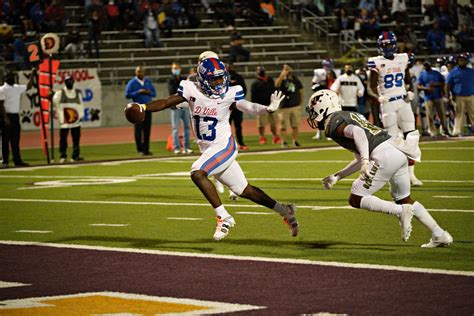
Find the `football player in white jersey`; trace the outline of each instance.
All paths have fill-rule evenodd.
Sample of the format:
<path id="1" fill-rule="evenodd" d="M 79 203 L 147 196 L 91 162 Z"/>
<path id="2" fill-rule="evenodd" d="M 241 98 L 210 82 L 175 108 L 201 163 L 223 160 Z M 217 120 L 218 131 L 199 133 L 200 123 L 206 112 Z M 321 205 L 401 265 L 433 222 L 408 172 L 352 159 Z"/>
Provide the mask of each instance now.
<path id="1" fill-rule="evenodd" d="M 200 190 L 215 210 L 217 219 L 217 224 L 213 239 L 219 240 L 227 236 L 231 227 L 236 224 L 235 220 L 228 212 L 222 203 L 215 187 L 208 177 L 213 176 L 241 197 L 249 199 L 256 203 L 272 209 L 282 216 L 294 237 L 298 234 L 298 223 L 295 216 L 296 206 L 292 204 L 285 205 L 274 200 L 260 189 L 251 185 L 247 181 L 241 168 L 236 159 L 238 151 L 235 139 L 232 135 L 229 120 L 231 110 L 235 107 L 244 112 L 257 115 L 276 111 L 284 97 L 281 92 L 277 91 L 271 97 L 271 102 L 268 107 L 263 105 L 246 101 L 242 87 L 238 86 L 229 87 L 229 76 L 224 64 L 217 58 L 212 57 L 201 60 L 197 69 L 197 82 L 186 80 L 181 81 L 177 94 L 164 99 L 155 100 L 139 106 L 154 113 L 177 105 L 183 102 L 188 102 L 191 112 L 194 132 L 202 155 L 193 164 L 191 170 L 191 179 Z"/>
<path id="2" fill-rule="evenodd" d="M 411 87 L 411 81 L 408 66 L 408 55 L 405 53 L 397 54 L 397 43 L 394 33 L 384 31 L 379 37 L 377 41 L 379 52 L 382 56 L 378 56 L 369 58 L 367 66 L 371 73 L 369 86 L 372 94 L 379 99 L 381 109 L 383 126 L 394 139 L 398 137 L 399 129 L 403 134 L 405 140 L 410 133 L 412 137 L 419 137 L 419 133 L 416 129 L 414 115 L 409 101 L 413 99 L 414 95 L 413 92 L 407 90 L 406 86 Z M 415 186 L 421 186 L 423 183 L 414 175 L 414 160 L 409 160 L 409 169 L 411 184 Z"/>
<path id="3" fill-rule="evenodd" d="M 410 236 L 412 228 L 411 221 L 414 215 L 432 234 L 431 240 L 420 247 L 431 248 L 450 245 L 453 241 L 452 235 L 440 227 L 422 204 L 412 199 L 410 195 L 410 183 L 407 157 L 417 156 L 421 152 L 411 151 L 414 147 L 409 146 L 399 147 L 392 142 L 392 137 L 384 130 L 369 123 L 362 114 L 342 110 L 340 101 L 336 93 L 330 90 L 320 90 L 312 95 L 306 108 L 309 125 L 314 128 L 317 126 L 324 131 L 327 137 L 331 137 L 336 143 L 354 153 L 355 157 L 345 168 L 323 179 L 323 184 L 326 189 L 332 188 L 339 180 L 347 177 L 356 172 L 360 171 L 360 176 L 352 183 L 351 194 L 349 198 L 349 204 L 353 207 L 398 216 L 402 232 L 402 240 L 407 241 Z M 390 192 L 395 202 L 383 200 L 374 195 L 378 191 L 388 182 L 390 183 Z M 407 142 L 414 140 L 409 136 Z"/>

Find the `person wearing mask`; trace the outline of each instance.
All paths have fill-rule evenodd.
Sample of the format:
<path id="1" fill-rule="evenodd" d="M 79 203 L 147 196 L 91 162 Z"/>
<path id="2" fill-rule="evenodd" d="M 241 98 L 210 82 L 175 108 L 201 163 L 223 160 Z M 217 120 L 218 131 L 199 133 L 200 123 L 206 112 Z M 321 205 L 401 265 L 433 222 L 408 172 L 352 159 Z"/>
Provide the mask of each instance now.
<path id="1" fill-rule="evenodd" d="M 239 150 L 248 150 L 249 148 L 244 142 L 242 129 L 243 115 L 242 111 L 236 108 L 234 108 L 231 112 L 229 121 L 232 126 L 232 122 L 235 130 L 235 135 L 239 146 Z M 235 71 L 233 64 L 230 63 L 226 65 L 230 78 L 229 86 L 237 86 L 237 85 L 241 86 L 246 96 L 247 90 L 244 78 L 240 74 Z"/>
<path id="2" fill-rule="evenodd" d="M 331 86 L 331 90 L 336 92 L 339 96 L 341 98 L 343 111 L 348 111 L 357 112 L 357 97 L 363 97 L 365 90 L 361 81 L 358 76 L 353 74 L 353 66 L 350 64 L 346 64 L 344 67 L 344 74 L 338 77 L 335 81 Z"/>
<path id="3" fill-rule="evenodd" d="M 81 120 L 82 120 L 84 112 L 84 107 L 80 90 L 74 88 L 74 80 L 71 76 L 67 76 L 64 81 L 65 87 L 55 93 L 53 97 L 53 104 L 56 110 L 60 127 L 60 139 L 59 143 L 60 159 L 60 163 L 66 162 L 67 158 L 68 135 L 70 130 L 73 144 L 73 149 L 71 161 L 72 162 L 84 160 L 80 155 Z"/>
<path id="4" fill-rule="evenodd" d="M 127 85 L 125 95 L 127 99 L 131 99 L 137 103 L 146 103 L 151 101 L 156 95 L 156 91 L 150 79 L 145 78 L 145 68 L 139 65 L 135 70 L 135 77 L 130 80 Z M 146 111 L 144 121 L 134 125 L 135 131 L 135 136 L 136 148 L 139 154 L 144 155 L 153 155 L 149 150 L 152 116 L 151 112 Z"/>
<path id="5" fill-rule="evenodd" d="M 303 86 L 299 79 L 293 74 L 293 69 L 288 64 L 284 64 L 281 72 L 275 83 L 275 87 L 283 92 L 285 97 L 281 105 L 279 112 L 279 119 L 281 124 L 280 129 L 280 133 L 282 140 L 282 147 L 287 149 L 288 145 L 286 141 L 287 128 L 291 125 L 292 131 L 292 136 L 293 144 L 297 147 L 301 146 L 298 140 L 299 131 L 298 130 L 302 103 L 304 99 Z"/>
<path id="6" fill-rule="evenodd" d="M 452 69 L 448 76 L 445 88 L 445 93 L 447 96 L 451 92 L 455 108 L 455 120 L 453 132 L 453 136 L 461 136 L 463 131 L 465 114 L 466 113 L 471 122 L 473 121 L 474 103 L 474 69 L 467 66 L 469 60 L 467 54 L 463 53 L 458 56 L 457 62 L 457 66 Z"/>
<path id="7" fill-rule="evenodd" d="M 2 168 L 8 168 L 10 150 L 10 146 L 12 151 L 14 166 L 19 167 L 30 166 L 22 160 L 20 152 L 20 142 L 21 128 L 19 116 L 20 104 L 20 97 L 22 93 L 28 90 L 33 86 L 34 79 L 37 70 L 33 69 L 30 75 L 27 85 L 16 84 L 14 74 L 10 72 L 6 74 L 4 85 L 0 89 L 2 90 L 1 94 L 4 99 L 4 106 L 6 114 L 2 128 Z"/>
<path id="8" fill-rule="evenodd" d="M 258 103 L 264 105 L 269 105 L 271 95 L 275 90 L 274 80 L 270 76 L 266 75 L 265 68 L 262 66 L 257 66 L 256 71 L 257 77 L 252 84 L 251 89 L 251 102 Z M 277 115 L 274 113 L 266 113 L 268 114 L 258 115 L 257 118 L 257 124 L 260 137 L 259 140 L 259 144 L 266 144 L 267 140 L 265 136 L 265 125 L 270 122 L 270 128 L 273 135 L 273 140 L 271 141 L 275 144 L 280 144 L 281 140 L 278 134 L 276 125 L 277 121 Z"/>
<path id="9" fill-rule="evenodd" d="M 417 90 L 424 91 L 424 95 L 426 114 L 429 120 L 430 132 L 432 136 L 436 136 L 436 128 L 434 123 L 435 119 L 435 113 L 437 113 L 441 123 L 445 136 L 449 136 L 449 133 L 447 125 L 445 111 L 446 113 L 445 105 L 443 99 L 443 90 L 445 82 L 444 78 L 439 71 L 432 68 L 429 61 L 423 62 L 424 70 L 420 73 L 417 84 Z"/>
<path id="10" fill-rule="evenodd" d="M 173 144 L 173 148 L 174 154 L 182 154 L 180 153 L 190 154 L 194 152 L 190 149 L 190 116 L 189 107 L 187 102 L 183 102 L 176 107 L 171 108 L 171 120 L 172 126 Z M 181 81 L 186 79 L 181 76 L 181 67 L 179 63 L 175 62 L 171 66 L 171 75 L 167 82 L 169 95 L 174 95 L 176 94 Z M 180 121 L 184 122 L 183 123 L 184 139 L 184 148 L 181 148 L 181 144 L 179 134 L 179 129 Z"/>

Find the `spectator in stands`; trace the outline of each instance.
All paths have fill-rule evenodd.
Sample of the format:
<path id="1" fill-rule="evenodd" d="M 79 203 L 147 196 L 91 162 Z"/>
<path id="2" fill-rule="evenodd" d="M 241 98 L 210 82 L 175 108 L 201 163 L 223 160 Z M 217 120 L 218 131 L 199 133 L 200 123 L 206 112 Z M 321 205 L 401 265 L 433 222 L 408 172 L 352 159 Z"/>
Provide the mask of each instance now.
<path id="1" fill-rule="evenodd" d="M 52 0 L 51 4 L 47 8 L 45 12 L 45 19 L 47 26 L 48 31 L 56 33 L 63 31 L 65 22 L 65 14 L 64 7 L 60 0 Z"/>
<path id="2" fill-rule="evenodd" d="M 45 19 L 44 14 L 45 16 L 43 4 L 40 0 L 35 0 L 29 10 L 28 14 L 32 21 L 35 31 L 39 32 L 43 32 L 45 29 L 45 25 L 44 21 Z"/>
<path id="3" fill-rule="evenodd" d="M 439 6 L 439 11 L 436 17 L 436 19 L 439 24 L 440 29 L 444 31 L 444 32 L 448 32 L 451 31 L 452 27 L 451 23 L 451 19 L 449 15 L 448 9 L 441 6 L 440 8 Z"/>
<path id="4" fill-rule="evenodd" d="M 20 150 L 20 142 L 21 128 L 19 116 L 20 104 L 20 97 L 22 93 L 28 90 L 33 86 L 34 78 L 36 75 L 34 68 L 30 75 L 27 85 L 16 84 L 14 74 L 10 72 L 6 74 L 4 85 L 0 89 L 3 95 L 0 99 L 4 98 L 4 105 L 7 117 L 6 121 L 10 124 L 3 124 L 2 137 L 2 169 L 8 168 L 10 149 L 11 148 L 14 163 L 16 167 L 30 166 L 22 160 Z"/>
<path id="5" fill-rule="evenodd" d="M 158 21 L 159 27 L 163 32 L 164 36 L 168 38 L 172 36 L 172 31 L 174 27 L 175 23 L 174 24 L 173 13 L 174 15 L 173 7 L 169 0 L 163 0 L 161 5 L 159 6 L 158 11 Z"/>
<path id="6" fill-rule="evenodd" d="M 340 96 L 343 111 L 348 111 L 357 112 L 357 98 L 363 96 L 365 91 L 364 87 L 361 81 L 358 76 L 354 75 L 353 70 L 353 65 L 348 63 L 344 67 L 344 74 L 336 78 L 330 89 L 336 92 Z"/>
<path id="7" fill-rule="evenodd" d="M 439 27 L 439 23 L 435 21 L 432 28 L 427 34 L 427 43 L 433 54 L 437 54 L 442 53 L 445 49 L 446 35 Z"/>
<path id="8" fill-rule="evenodd" d="M 215 20 L 217 24 L 219 21 L 223 21 L 225 25 L 225 27 L 228 31 L 232 31 L 235 30 L 235 15 L 234 11 L 235 7 L 234 1 L 227 0 L 223 0 L 218 2 L 214 4 L 213 9 L 216 12 L 213 14 L 214 20 Z"/>
<path id="9" fill-rule="evenodd" d="M 285 98 L 281 103 L 279 112 L 280 128 L 280 133 L 282 140 L 282 147 L 284 148 L 288 147 L 288 143 L 286 141 L 287 128 L 291 125 L 292 131 L 292 136 L 293 144 L 297 147 L 301 146 L 298 141 L 299 131 L 299 124 L 301 111 L 301 107 L 304 101 L 303 85 L 297 77 L 293 73 L 293 69 L 288 64 L 284 64 L 281 72 L 275 83 L 275 87 L 283 92 Z"/>
<path id="10" fill-rule="evenodd" d="M 106 10 L 108 24 L 107 26 L 108 30 L 115 30 L 119 29 L 119 25 L 121 25 L 120 20 L 120 11 L 118 6 L 116 5 L 114 0 L 109 0 L 107 5 L 105 7 L 105 12 Z"/>
<path id="11" fill-rule="evenodd" d="M 272 25 L 275 15 L 275 8 L 273 4 L 272 0 L 261 0 L 260 3 L 260 8 L 263 13 L 264 20 L 263 20 L 265 25 Z"/>
<path id="12" fill-rule="evenodd" d="M 91 5 L 87 7 L 88 25 L 88 54 L 91 59 L 92 55 L 92 42 L 94 43 L 95 51 L 95 58 L 99 58 L 99 44 L 101 33 L 103 26 L 103 20 L 105 19 L 105 15 L 104 11 L 103 6 L 100 0 L 92 0 Z"/>
<path id="13" fill-rule="evenodd" d="M 375 0 L 361 0 L 359 3 L 358 8 L 362 10 L 363 9 L 364 9 L 370 12 L 371 11 L 375 10 Z"/>
<path id="14" fill-rule="evenodd" d="M 66 76 L 64 81 L 65 87 L 55 93 L 53 99 L 53 104 L 57 113 L 60 126 L 60 139 L 59 143 L 60 159 L 60 163 L 66 162 L 67 158 L 68 136 L 70 130 L 73 146 L 71 161 L 72 162 L 85 160 L 80 155 L 81 120 L 84 114 L 84 107 L 80 90 L 74 88 L 74 79 L 70 76 Z"/>
<path id="15" fill-rule="evenodd" d="M 136 5 L 134 1 L 126 0 L 122 0 L 118 2 L 118 6 L 120 14 L 119 15 L 119 22 L 122 30 L 127 31 L 125 30 L 132 29 L 137 29 L 137 10 Z"/>
<path id="16" fill-rule="evenodd" d="M 243 120 L 243 113 L 235 107 L 231 112 L 229 122 L 232 125 L 233 122 L 235 133 L 236 139 L 240 150 L 247 150 L 250 148 L 244 143 L 242 126 Z M 237 72 L 236 72 L 234 67 L 232 63 L 228 63 L 226 67 L 229 73 L 230 79 L 229 86 L 233 86 L 240 85 L 242 88 L 245 96 L 247 94 L 247 90 L 244 78 Z"/>
<path id="17" fill-rule="evenodd" d="M 437 114 L 445 135 L 449 135 L 446 119 L 446 108 L 443 100 L 444 78 L 439 71 L 431 68 L 430 62 L 426 61 L 423 63 L 424 69 L 419 75 L 417 87 L 419 91 L 424 91 L 424 97 L 426 113 L 430 128 L 430 132 L 432 136 L 436 136 L 437 133 L 435 125 L 435 114 Z"/>
<path id="18" fill-rule="evenodd" d="M 460 45 L 462 50 L 472 52 L 474 49 L 474 45 L 472 37 L 474 36 L 472 31 L 469 28 L 468 24 L 463 24 L 461 28 L 461 31 L 456 34 L 457 41 Z"/>
<path id="19" fill-rule="evenodd" d="M 9 46 L 13 41 L 13 26 L 9 25 L 5 17 L 0 22 L 0 57 L 2 57 L 6 59 L 8 59 L 7 49 Z"/>
<path id="20" fill-rule="evenodd" d="M 407 21 L 407 15 L 406 10 L 407 12 L 406 1 L 404 0 L 393 0 L 392 3 L 392 7 L 391 11 L 392 17 L 397 23 L 403 23 Z"/>
<path id="21" fill-rule="evenodd" d="M 398 50 L 400 53 L 405 52 L 410 53 L 414 52 L 417 48 L 417 38 L 411 26 L 407 25 L 408 26 L 403 26 L 401 30 L 400 36 L 397 36 L 398 42 Z"/>
<path id="22" fill-rule="evenodd" d="M 144 104 L 153 100 L 156 95 L 156 91 L 150 79 L 145 78 L 145 71 L 144 67 L 138 66 L 135 70 L 135 77 L 130 80 L 127 85 L 125 95 L 127 99 L 132 99 L 133 102 Z M 146 110 L 144 121 L 134 125 L 135 131 L 135 139 L 137 152 L 142 155 L 153 155 L 149 150 L 150 135 L 151 131 L 152 113 Z"/>
<path id="23" fill-rule="evenodd" d="M 158 22 L 155 14 L 149 5 L 143 19 L 144 27 L 145 40 L 144 45 L 147 52 L 153 46 L 160 46 L 160 31 L 158 26 Z"/>
<path id="24" fill-rule="evenodd" d="M 171 108 L 171 121 L 172 125 L 173 147 L 174 154 L 189 154 L 193 153 L 190 147 L 190 114 L 189 107 L 187 102 L 182 102 L 179 106 L 175 108 Z M 181 67 L 178 62 L 174 62 L 171 66 L 171 75 L 167 82 L 169 95 L 173 95 L 176 94 L 181 81 L 187 79 L 181 75 Z M 179 132 L 180 122 L 181 120 L 183 123 L 183 128 L 184 148 L 181 148 L 181 144 Z"/>
<path id="25" fill-rule="evenodd" d="M 71 31 L 70 31 L 67 36 L 65 40 L 65 49 L 64 51 L 66 55 L 67 53 L 67 58 L 72 59 L 82 58 L 84 53 L 84 44 L 81 39 L 80 33 L 76 30 L 75 29 Z"/>
<path id="26" fill-rule="evenodd" d="M 342 8 L 338 11 L 337 16 L 337 21 L 338 31 L 341 33 L 343 42 L 344 41 L 349 41 L 354 35 L 354 22 L 350 20 L 350 19 L 345 8 Z"/>
<path id="27" fill-rule="evenodd" d="M 256 71 L 257 78 L 253 82 L 251 86 L 251 102 L 257 103 L 268 106 L 270 103 L 270 96 L 275 90 L 274 80 L 266 74 L 265 68 L 262 66 L 257 66 Z M 276 123 L 277 125 L 277 113 L 269 113 L 257 116 L 257 123 L 258 131 L 260 136 L 259 140 L 259 144 L 267 144 L 267 139 L 265 136 L 265 126 L 267 122 L 270 124 L 270 128 L 273 135 L 273 140 L 271 141 L 275 144 L 281 143 L 278 133 Z"/>
<path id="28" fill-rule="evenodd" d="M 27 58 L 26 42 L 28 37 L 26 33 L 23 33 L 21 37 L 17 37 L 14 41 L 13 44 L 14 50 L 13 61 L 19 65 L 21 68 L 25 65 Z"/>
<path id="29" fill-rule="evenodd" d="M 238 31 L 234 31 L 231 35 L 230 38 L 230 49 L 229 54 L 230 62 L 233 63 L 237 61 L 240 55 L 241 56 L 242 56 L 244 61 L 249 61 L 250 59 L 250 51 L 243 47 L 244 41 L 244 40 L 242 36 Z"/>
<path id="30" fill-rule="evenodd" d="M 452 69 L 448 76 L 445 92 L 448 96 L 450 92 L 455 105 L 455 122 L 453 132 L 453 136 L 461 136 L 463 132 L 465 114 L 467 114 L 469 120 L 473 123 L 474 107 L 474 69 L 467 67 L 468 61 L 469 61 L 467 55 L 463 53 L 458 56 L 457 62 L 457 66 Z"/>
<path id="31" fill-rule="evenodd" d="M 372 36 L 378 31 L 379 27 L 379 21 L 372 16 L 371 17 L 366 9 L 362 9 L 359 15 L 356 19 L 354 25 L 355 36 L 358 38 L 359 42 L 366 41 L 368 40 L 368 37 Z"/>

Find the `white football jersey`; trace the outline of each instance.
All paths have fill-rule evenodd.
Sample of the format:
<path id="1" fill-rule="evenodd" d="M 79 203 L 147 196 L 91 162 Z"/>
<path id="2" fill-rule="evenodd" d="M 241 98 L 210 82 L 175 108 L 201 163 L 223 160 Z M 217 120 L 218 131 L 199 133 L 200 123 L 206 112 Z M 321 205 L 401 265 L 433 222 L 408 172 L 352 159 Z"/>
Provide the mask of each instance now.
<path id="1" fill-rule="evenodd" d="M 375 70 L 378 74 L 378 91 L 379 95 L 387 97 L 398 96 L 403 96 L 407 94 L 404 81 L 406 68 L 408 64 L 408 56 L 406 53 L 394 54 L 394 60 L 388 59 L 382 56 L 370 57 L 367 65 L 369 70 Z"/>
<path id="2" fill-rule="evenodd" d="M 229 142 L 229 139 L 232 135 L 229 119 L 231 111 L 230 108 L 232 104 L 245 98 L 243 89 L 240 85 L 229 87 L 228 91 L 223 99 L 219 97 L 209 97 L 202 93 L 199 87 L 199 83 L 186 80 L 182 80 L 178 89 L 178 94 L 186 99 L 189 105 L 193 127 L 197 142 L 202 152 L 214 144 L 225 145 Z"/>

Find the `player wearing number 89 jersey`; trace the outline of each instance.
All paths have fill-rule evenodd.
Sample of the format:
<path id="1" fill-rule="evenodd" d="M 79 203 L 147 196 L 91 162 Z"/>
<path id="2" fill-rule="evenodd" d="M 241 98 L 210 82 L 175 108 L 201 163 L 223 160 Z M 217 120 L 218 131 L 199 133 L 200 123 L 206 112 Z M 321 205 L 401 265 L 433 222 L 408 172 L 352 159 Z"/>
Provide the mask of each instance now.
<path id="1" fill-rule="evenodd" d="M 400 130 L 403 134 L 404 140 L 410 134 L 412 138 L 420 137 L 415 127 L 415 118 L 409 101 L 413 99 L 414 94 L 406 89 L 412 85 L 408 67 L 409 57 L 406 53 L 397 54 L 397 44 L 395 35 L 391 32 L 382 32 L 377 41 L 380 56 L 373 57 L 369 58 L 367 66 L 370 71 L 370 75 L 369 94 L 375 97 L 379 100 L 381 109 L 381 119 L 384 127 L 393 138 L 397 138 Z M 421 186 L 422 182 L 415 177 L 414 170 L 414 161 L 411 159 L 409 168 L 411 183 L 416 186 Z"/>
<path id="2" fill-rule="evenodd" d="M 298 232 L 298 225 L 295 215 L 296 208 L 293 204 L 285 205 L 274 200 L 260 189 L 249 184 L 236 159 L 237 154 L 236 143 L 232 135 L 229 120 L 232 109 L 236 108 L 244 112 L 259 115 L 277 110 L 284 97 L 281 92 L 275 92 L 271 97 L 270 105 L 266 106 L 246 101 L 244 93 L 240 86 L 229 87 L 229 75 L 223 63 L 215 57 L 208 57 L 199 62 L 197 73 L 198 82 L 186 81 L 181 81 L 176 95 L 166 98 L 139 105 L 148 111 L 155 112 L 176 106 L 183 102 L 188 102 L 191 112 L 195 135 L 202 155 L 193 163 L 191 170 L 191 179 L 200 190 L 215 210 L 217 218 L 217 224 L 213 239 L 219 240 L 227 236 L 231 227 L 235 226 L 235 220 L 228 212 L 222 203 L 216 189 L 207 176 L 213 175 L 219 182 L 229 187 L 231 191 L 242 197 L 269 208 L 281 215 L 290 229 L 292 236 L 296 236 Z"/>

